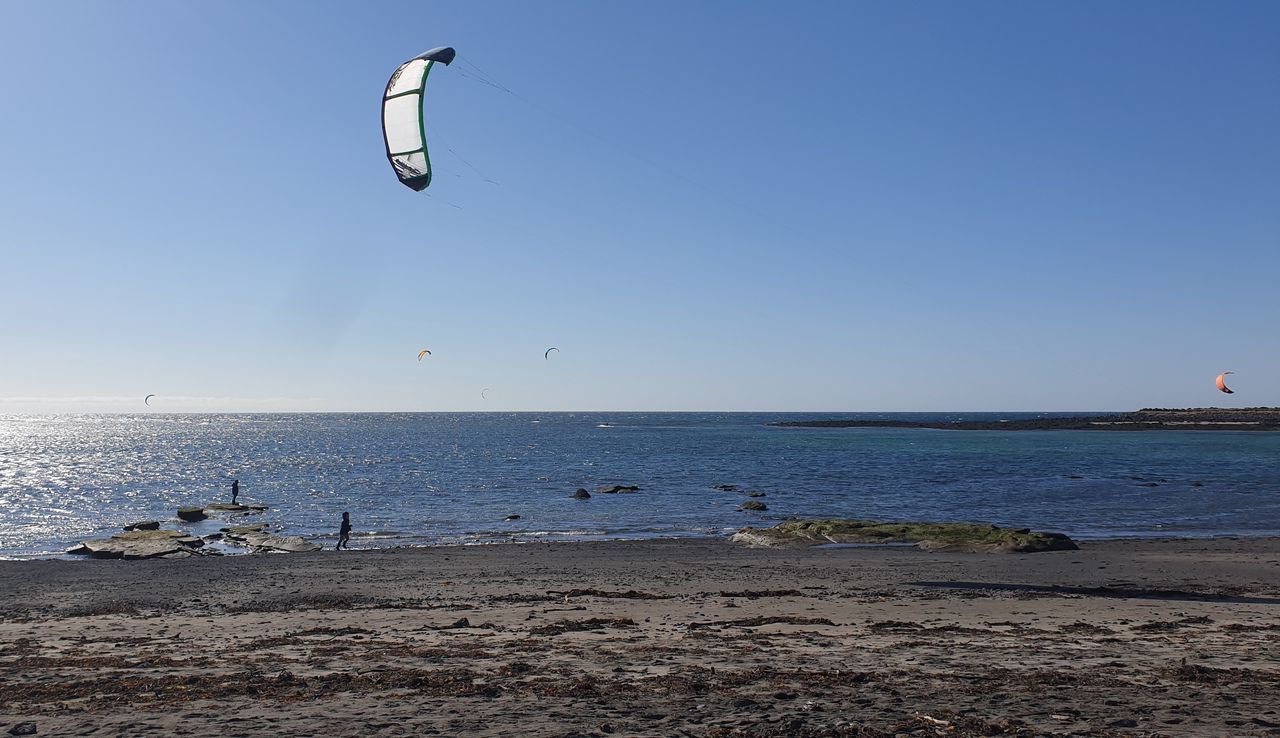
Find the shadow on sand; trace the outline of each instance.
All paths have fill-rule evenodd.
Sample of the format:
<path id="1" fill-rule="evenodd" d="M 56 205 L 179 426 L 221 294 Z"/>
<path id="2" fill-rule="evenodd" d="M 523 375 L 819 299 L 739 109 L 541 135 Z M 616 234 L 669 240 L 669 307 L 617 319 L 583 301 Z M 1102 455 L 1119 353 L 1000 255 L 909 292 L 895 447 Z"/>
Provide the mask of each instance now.
<path id="1" fill-rule="evenodd" d="M 917 581 L 909 584 L 920 587 L 946 589 L 1020 592 L 1112 598 L 1123 598 L 1165 600 L 1178 600 L 1219 603 L 1270 605 L 1280 605 L 1280 598 L 1238 596 L 1208 593 L 1199 593 L 1181 590 L 1169 590 L 1119 586 L 1087 587 L 979 582 Z"/>

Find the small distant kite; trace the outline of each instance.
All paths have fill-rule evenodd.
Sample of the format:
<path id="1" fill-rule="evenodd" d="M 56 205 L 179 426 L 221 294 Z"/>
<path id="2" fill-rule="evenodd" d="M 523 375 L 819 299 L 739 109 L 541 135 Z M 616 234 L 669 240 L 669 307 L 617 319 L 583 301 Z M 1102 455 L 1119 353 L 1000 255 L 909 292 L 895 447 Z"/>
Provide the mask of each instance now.
<path id="1" fill-rule="evenodd" d="M 1225 385 L 1225 375 L 1232 374 L 1235 372 L 1229 371 L 1221 373 L 1217 376 L 1215 382 L 1218 390 L 1227 394 L 1232 394 L 1235 392 Z"/>
<path id="2" fill-rule="evenodd" d="M 424 356 L 431 355 L 431 350 L 422 349 L 418 354 L 418 361 L 420 362 Z"/>
<path id="3" fill-rule="evenodd" d="M 486 399 L 486 393 L 491 390 L 488 388 L 484 388 L 481 393 L 482 399 Z"/>
<path id="4" fill-rule="evenodd" d="M 148 406 L 150 406 L 149 399 L 156 396 L 155 394 L 149 394 L 144 397 L 144 403 Z"/>
<path id="5" fill-rule="evenodd" d="M 549 360 L 549 352 L 554 351 L 559 352 L 560 350 L 556 347 L 549 347 L 544 353 L 544 359 Z"/>

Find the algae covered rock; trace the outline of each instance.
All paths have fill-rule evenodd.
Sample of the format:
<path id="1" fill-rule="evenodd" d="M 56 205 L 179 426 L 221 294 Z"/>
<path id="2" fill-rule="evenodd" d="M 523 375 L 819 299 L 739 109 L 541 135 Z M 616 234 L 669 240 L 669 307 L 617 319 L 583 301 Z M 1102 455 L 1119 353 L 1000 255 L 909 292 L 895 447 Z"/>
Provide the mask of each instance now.
<path id="1" fill-rule="evenodd" d="M 768 509 L 765 503 L 754 500 L 749 500 L 740 505 L 739 509 L 743 511 L 765 511 Z"/>
<path id="2" fill-rule="evenodd" d="M 913 543 L 922 549 L 932 551 L 1019 553 L 1077 549 L 1076 543 L 1063 534 L 1031 531 L 1025 528 L 1003 528 L 988 524 L 960 523 L 889 522 L 851 519 L 820 519 L 816 520 L 790 520 L 767 529 L 744 528 L 732 537 L 733 541 L 761 547 L 799 547 L 832 543 Z"/>
<path id="3" fill-rule="evenodd" d="M 213 503 L 202 508 L 206 513 L 213 512 L 246 513 L 262 512 L 268 509 L 267 505 L 253 503 L 249 504 L 231 503 Z"/>

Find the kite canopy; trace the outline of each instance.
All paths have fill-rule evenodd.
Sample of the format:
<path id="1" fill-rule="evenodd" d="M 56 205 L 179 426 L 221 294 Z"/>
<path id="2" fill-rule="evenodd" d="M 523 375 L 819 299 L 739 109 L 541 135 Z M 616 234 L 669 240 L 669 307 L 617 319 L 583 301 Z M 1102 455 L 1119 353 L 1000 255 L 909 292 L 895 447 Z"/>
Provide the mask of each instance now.
<path id="1" fill-rule="evenodd" d="M 430 350 L 423 349 L 418 354 L 418 361 L 422 361 L 423 357 L 431 354 Z"/>
<path id="2" fill-rule="evenodd" d="M 384 93 L 382 116 L 386 154 L 400 182 L 418 192 L 429 186 L 431 179 L 431 167 L 426 145 L 425 122 L 423 106 L 426 81 L 432 66 L 437 62 L 449 65 L 455 57 L 455 50 L 449 47 L 439 47 L 426 52 L 400 65 L 391 76 Z"/>
<path id="3" fill-rule="evenodd" d="M 554 351 L 558 352 L 560 351 L 557 347 L 552 347 L 547 349 L 544 353 L 544 359 L 549 360 L 549 352 Z"/>
<path id="4" fill-rule="evenodd" d="M 148 405 L 149 407 L 149 399 L 157 395 L 153 394 L 149 394 L 144 397 L 144 404 Z"/>
<path id="5" fill-rule="evenodd" d="M 1217 388 L 1222 392 L 1228 394 L 1232 394 L 1235 392 L 1228 388 L 1225 383 L 1225 376 L 1228 374 L 1233 374 L 1234 372 L 1228 371 L 1222 373 L 1217 376 L 1215 381 Z"/>

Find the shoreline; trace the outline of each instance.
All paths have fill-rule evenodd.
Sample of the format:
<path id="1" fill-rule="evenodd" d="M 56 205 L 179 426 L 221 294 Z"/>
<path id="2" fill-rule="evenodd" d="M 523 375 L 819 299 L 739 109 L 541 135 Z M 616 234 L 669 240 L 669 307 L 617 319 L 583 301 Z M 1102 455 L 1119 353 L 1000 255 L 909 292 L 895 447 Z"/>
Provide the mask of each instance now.
<path id="1" fill-rule="evenodd" d="M 705 738 L 807 736 L 977 735 L 1273 735 L 1280 722 L 1273 696 L 1280 683 L 1280 539 L 1081 541 L 1079 550 L 1023 554 L 930 553 L 913 548 L 752 549 L 715 540 L 561 542 L 557 545 L 408 548 L 172 560 L 0 562 L 0 587 L 14 595 L 0 602 L 0 727 L 35 720 L 41 734 L 325 735 L 691 735 Z"/>
<path id="2" fill-rule="evenodd" d="M 680 542 L 722 543 L 733 546 L 747 546 L 729 541 L 736 532 L 719 534 L 679 534 L 642 537 L 590 538 L 533 534 L 528 537 L 514 537 L 509 540 L 479 540 L 471 542 L 419 543 L 399 543 L 382 546 L 360 545 L 367 540 L 390 541 L 394 539 L 381 535 L 365 538 L 356 533 L 352 535 L 353 551 L 380 551 L 385 552 L 427 550 L 440 550 L 533 545 L 605 545 Z M 1273 541 L 1280 545 L 1280 531 L 1252 533 L 1217 533 L 1174 535 L 1159 533 L 1148 535 L 1105 535 L 1096 537 L 1085 534 L 1068 534 L 1073 541 L 1092 544 L 1103 543 L 1145 542 L 1166 543 L 1220 541 Z M 22 554 L 0 554 L 0 567 L 8 563 L 38 561 L 120 561 L 120 559 L 99 558 L 61 552 Z M 218 555 L 204 558 L 235 558 L 269 556 L 296 556 L 300 554 L 266 553 L 252 553 L 247 550 L 227 547 Z M 808 548 L 820 548 L 831 545 L 865 548 L 915 546 L 909 543 L 843 543 L 839 544 L 814 544 Z M 321 544 L 321 551 L 332 551 L 337 538 L 336 534 L 305 536 L 305 540 Z M 785 522 L 777 519 L 773 524 Z"/>

